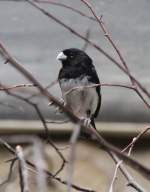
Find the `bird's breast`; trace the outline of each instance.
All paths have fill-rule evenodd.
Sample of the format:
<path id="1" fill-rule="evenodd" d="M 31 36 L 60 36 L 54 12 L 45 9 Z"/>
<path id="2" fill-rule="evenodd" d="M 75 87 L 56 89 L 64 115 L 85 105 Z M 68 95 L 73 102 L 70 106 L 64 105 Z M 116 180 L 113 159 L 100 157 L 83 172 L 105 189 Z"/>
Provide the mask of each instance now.
<path id="1" fill-rule="evenodd" d="M 71 89 L 76 89 L 74 88 L 82 90 L 81 89 L 85 86 L 91 85 L 90 84 L 90 82 L 88 80 L 88 76 L 85 77 L 81 77 L 69 79 L 66 79 L 64 78 L 60 80 L 60 86 L 63 92 L 67 92 L 66 91 L 68 92 L 70 90 L 71 92 Z"/>
<path id="2" fill-rule="evenodd" d="M 89 110 L 91 110 L 92 115 L 95 111 L 97 106 L 98 98 L 97 92 L 95 87 L 90 88 L 85 86 L 89 86 L 93 84 L 94 83 L 89 82 L 88 77 L 87 75 L 86 77 L 82 77 L 73 79 L 61 79 L 60 81 L 60 85 L 62 92 L 63 97 L 65 102 L 76 114 L 81 114 L 79 115 L 85 116 L 84 114 Z"/>

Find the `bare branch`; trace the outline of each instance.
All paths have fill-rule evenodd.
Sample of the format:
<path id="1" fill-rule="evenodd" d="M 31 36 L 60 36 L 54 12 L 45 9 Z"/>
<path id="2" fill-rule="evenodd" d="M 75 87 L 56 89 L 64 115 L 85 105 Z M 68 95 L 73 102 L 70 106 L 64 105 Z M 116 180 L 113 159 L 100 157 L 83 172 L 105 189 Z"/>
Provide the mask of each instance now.
<path id="1" fill-rule="evenodd" d="M 117 163 L 116 166 L 113 178 L 111 183 L 110 190 L 109 188 L 110 192 L 113 192 L 113 186 L 116 179 L 117 171 L 119 167 L 120 169 L 123 174 L 127 179 L 128 180 L 128 184 L 127 185 L 132 187 L 138 191 L 139 192 L 143 192 L 145 191 L 137 182 L 136 183 L 132 177 L 127 171 L 122 164 L 123 162 L 124 161 L 119 161 L 119 159 L 113 154 L 111 154 L 111 155 L 116 162 Z M 121 151 L 124 152 L 126 151 L 129 150 L 128 153 L 129 157 L 130 156 L 134 146 L 135 146 L 135 144 L 146 132 L 150 130 L 150 127 L 148 127 L 146 128 L 142 131 L 135 137 L 133 138 L 131 143 L 125 148 Z"/>
<path id="2" fill-rule="evenodd" d="M 114 153 L 110 152 L 109 154 L 116 163 L 116 164 L 120 165 L 118 167 L 124 176 L 127 180 L 128 181 L 127 185 L 132 187 L 133 188 L 137 190 L 137 192 L 146 192 L 145 189 L 142 188 L 135 180 L 130 174 L 127 170 L 123 164 L 120 160 Z"/>
<path id="3" fill-rule="evenodd" d="M 11 178 L 13 170 L 14 165 L 17 159 L 15 157 L 13 160 L 12 158 L 10 165 L 8 175 L 6 179 L 1 183 L 0 182 L 0 187 L 9 182 Z"/>
<path id="4" fill-rule="evenodd" d="M 89 16 L 83 12 L 78 9 L 75 8 L 62 3 L 49 0 L 33 0 L 34 2 L 39 3 L 45 3 L 57 6 L 62 7 L 66 9 L 70 10 L 80 15 L 89 19 L 93 21 L 95 21 L 97 20 L 93 17 Z"/>
<path id="5" fill-rule="evenodd" d="M 45 89 L 50 89 L 51 88 L 58 83 L 58 82 L 57 78 L 56 80 L 52 81 L 50 84 L 45 87 Z M 28 97 L 28 100 L 32 99 L 34 97 L 41 95 L 41 92 L 37 92 L 39 93 L 33 94 L 32 95 Z"/>
<path id="6" fill-rule="evenodd" d="M 16 145 L 16 154 L 18 158 L 19 164 L 19 168 L 20 184 L 21 192 L 29 192 L 28 179 L 28 174 L 26 162 L 24 158 L 24 156 L 23 152 L 22 147 L 18 145 L 17 147 Z"/>
<path id="7" fill-rule="evenodd" d="M 121 151 L 123 152 L 127 151 L 132 145 L 132 150 L 133 148 L 137 142 L 141 139 L 142 136 L 143 138 L 144 134 L 146 134 L 150 129 L 150 127 L 146 127 L 143 131 L 140 132 L 137 136 L 132 139 L 132 141 Z"/>
<path id="8" fill-rule="evenodd" d="M 109 190 L 109 192 L 113 192 L 113 187 L 115 182 L 117 178 L 117 172 L 119 167 L 122 162 L 123 161 L 119 161 L 116 165 L 113 177 L 111 183 Z"/>
<path id="9" fill-rule="evenodd" d="M 33 148 L 34 154 L 34 163 L 36 167 L 37 172 L 37 176 L 36 178 L 37 180 L 38 192 L 45 192 L 47 191 L 47 187 L 46 176 L 44 170 L 46 169 L 45 160 L 43 159 L 43 155 L 42 155 L 43 153 L 42 144 L 40 140 L 36 138 L 37 139 L 34 139 L 33 147 L 35 148 Z M 38 158 L 38 162 L 37 160 Z"/>
<path id="10" fill-rule="evenodd" d="M 86 33 L 85 38 L 89 40 L 90 36 L 90 29 L 87 29 Z M 85 42 L 82 49 L 84 51 L 87 49 L 88 45 L 88 41 L 85 41 Z"/>
<path id="11" fill-rule="evenodd" d="M 18 85 L 10 86 L 5 86 L 5 89 L 4 87 L 0 87 L 0 91 L 9 90 L 13 90 L 19 88 L 33 87 L 35 87 L 35 85 L 31 84 L 22 84 Z"/>
<path id="12" fill-rule="evenodd" d="M 75 159 L 76 149 L 76 145 L 80 132 L 80 127 L 81 129 L 80 125 L 77 124 L 74 128 L 74 131 L 73 132 L 70 140 L 71 146 L 70 156 L 68 166 L 68 175 L 67 173 L 68 177 L 67 181 L 68 183 L 68 192 L 71 192 L 71 188 L 73 177 L 73 171 Z"/>
<path id="13" fill-rule="evenodd" d="M 99 86 L 110 87 L 119 87 L 129 89 L 134 91 L 137 92 L 137 93 L 142 101 L 143 101 L 146 106 L 150 109 L 150 105 L 140 93 L 141 92 L 138 92 L 136 88 L 134 87 L 136 86 L 130 85 L 132 86 L 128 85 L 118 84 L 105 83 L 101 83 L 99 84 L 95 84 L 84 86 L 80 86 L 74 87 L 69 90 L 65 93 L 66 95 L 69 94 L 74 91 L 77 90 L 77 91 L 82 89 L 91 88 Z"/>
<path id="14" fill-rule="evenodd" d="M 125 168 L 123 164 L 123 161 L 119 161 L 119 159 L 112 153 L 110 154 L 116 163 L 117 163 L 116 166 L 114 173 L 114 174 L 110 187 L 109 192 L 113 192 L 113 187 L 114 183 L 117 178 L 117 172 L 119 168 L 128 181 L 127 186 L 133 187 L 133 188 L 137 190 L 137 192 L 145 192 L 145 191 L 133 178 Z M 148 128 L 147 128 L 136 137 L 134 137 L 132 141 L 123 151 L 127 150 L 127 148 L 129 149 L 128 154 L 128 156 L 130 156 L 132 151 L 137 138 L 138 136 L 140 139 L 141 135 L 142 135 L 148 131 Z"/>
<path id="15" fill-rule="evenodd" d="M 61 121 L 51 120 L 47 120 L 46 123 L 57 124 L 62 124 L 70 122 L 70 120 L 68 119 L 66 119 Z"/>

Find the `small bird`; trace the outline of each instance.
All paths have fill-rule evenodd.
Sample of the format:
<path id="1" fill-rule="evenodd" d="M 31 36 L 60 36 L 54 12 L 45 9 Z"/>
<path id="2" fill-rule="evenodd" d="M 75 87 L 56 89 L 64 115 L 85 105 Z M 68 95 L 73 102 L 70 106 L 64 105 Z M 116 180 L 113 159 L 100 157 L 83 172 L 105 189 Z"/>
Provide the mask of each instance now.
<path id="1" fill-rule="evenodd" d="M 100 86 L 93 86 L 92 88 L 92 85 L 101 83 L 100 82 L 97 73 L 90 57 L 83 51 L 79 49 L 73 48 L 69 48 L 71 49 L 66 49 L 60 52 L 57 57 L 57 60 L 60 60 L 62 64 L 62 67 L 59 72 L 58 79 L 61 90 L 64 103 L 70 110 L 82 120 L 83 118 L 85 125 L 89 125 L 89 122 L 96 129 L 94 119 L 98 114 L 100 109 L 101 103 L 101 99 Z"/>

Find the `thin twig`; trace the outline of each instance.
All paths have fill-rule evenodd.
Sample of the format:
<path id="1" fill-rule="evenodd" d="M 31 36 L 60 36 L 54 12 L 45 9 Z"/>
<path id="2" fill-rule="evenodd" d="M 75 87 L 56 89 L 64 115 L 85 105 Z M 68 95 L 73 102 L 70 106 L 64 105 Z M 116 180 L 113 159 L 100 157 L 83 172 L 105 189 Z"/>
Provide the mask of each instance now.
<path id="1" fill-rule="evenodd" d="M 119 161 L 116 165 L 113 177 L 111 183 L 109 190 L 109 192 L 113 192 L 113 187 L 115 182 L 117 178 L 117 172 L 119 167 L 122 162 L 123 161 Z"/>
<path id="2" fill-rule="evenodd" d="M 52 81 L 50 84 L 45 87 L 45 89 L 50 89 L 51 88 L 58 83 L 58 82 L 57 78 L 56 80 Z M 28 100 L 30 100 L 34 97 L 41 95 L 41 92 L 37 92 L 39 93 L 35 93 L 28 97 Z"/>
<path id="3" fill-rule="evenodd" d="M 116 163 L 117 164 L 119 164 L 119 166 L 118 166 L 120 170 L 124 176 L 127 180 L 128 181 L 127 185 L 132 187 L 133 188 L 138 192 L 146 192 L 145 189 L 142 188 L 135 180 L 128 171 L 123 164 L 124 163 L 120 163 L 120 160 L 114 153 L 110 152 L 109 154 Z"/>
<path id="4" fill-rule="evenodd" d="M 68 119 L 64 119 L 66 120 L 59 120 L 61 121 L 55 120 L 46 120 L 46 123 L 55 124 L 62 124 L 70 122 L 70 120 Z"/>
<path id="5" fill-rule="evenodd" d="M 118 169 L 122 170 L 121 171 L 128 181 L 127 186 L 129 186 L 137 190 L 137 192 L 145 192 L 145 188 L 144 190 L 133 178 L 125 168 L 123 164 L 123 161 L 118 159 L 114 154 L 111 154 L 111 155 L 116 162 L 117 163 L 116 166 L 113 177 L 110 187 L 109 192 L 113 192 L 113 187 L 116 180 L 117 176 Z M 132 144 L 131 144 L 128 152 L 128 156 L 130 156 L 133 148 L 134 146 L 135 138 L 133 138 L 133 140 Z"/>
<path id="6" fill-rule="evenodd" d="M 10 165 L 8 175 L 6 179 L 1 183 L 0 182 L 0 187 L 2 187 L 2 186 L 10 181 L 12 174 L 14 165 L 17 159 L 15 157 L 13 160 L 12 158 Z"/>
<path id="7" fill-rule="evenodd" d="M 19 88 L 33 87 L 35 87 L 35 85 L 31 84 L 18 84 L 20 85 L 9 86 L 5 86 L 5 89 L 4 87 L 0 87 L 0 91 L 9 90 L 13 90 Z"/>
<path id="8" fill-rule="evenodd" d="M 130 156 L 132 151 L 134 147 L 136 142 L 147 132 L 150 130 L 150 127 L 145 128 L 143 131 L 142 131 L 135 137 L 134 137 L 129 145 L 128 145 L 121 151 L 124 152 L 128 150 L 129 150 L 128 153 L 129 157 Z M 114 174 L 110 187 L 109 192 L 113 192 L 113 186 L 116 179 L 117 171 L 119 167 L 120 169 L 120 165 L 124 162 L 122 161 L 118 161 L 118 164 L 117 162 Z M 133 187 L 139 192 L 141 192 L 145 191 L 144 189 L 140 188 L 140 186 L 135 185 L 135 181 L 133 184 L 133 179 L 131 180 L 132 179 L 128 180 L 128 184 L 126 185 Z M 115 159 L 117 160 L 116 157 Z"/>
<path id="9" fill-rule="evenodd" d="M 132 86 L 128 85 L 119 84 L 105 83 L 101 83 L 99 84 L 95 84 L 83 86 L 77 86 L 70 89 L 65 93 L 65 95 L 69 94 L 73 91 L 77 90 L 77 91 L 82 89 L 91 88 L 99 86 L 108 87 L 119 87 L 129 89 L 135 91 L 136 91 L 140 98 L 149 109 L 150 109 L 150 105 L 144 98 L 136 89 L 135 86 L 131 85 Z"/>
<path id="10" fill-rule="evenodd" d="M 146 134 L 150 129 L 150 127 L 146 127 L 143 131 L 140 132 L 137 136 L 132 139 L 132 141 L 121 151 L 123 152 L 127 151 L 131 146 L 133 146 L 132 149 L 134 147 L 137 142 L 141 139 L 142 136 L 143 138 L 144 134 Z"/>
<path id="11" fill-rule="evenodd" d="M 88 46 L 88 42 L 86 40 L 82 48 L 80 48 L 84 51 L 86 51 L 86 50 Z M 86 39 L 89 39 L 90 37 L 90 29 L 87 29 L 85 36 Z"/>
<path id="12" fill-rule="evenodd" d="M 57 6 L 62 7 L 66 9 L 70 10 L 80 15 L 81 16 L 85 17 L 93 21 L 98 21 L 93 17 L 89 16 L 83 12 L 78 9 L 62 3 L 61 2 L 57 2 L 49 0 L 33 0 L 34 2 L 39 3 L 45 3 Z"/>

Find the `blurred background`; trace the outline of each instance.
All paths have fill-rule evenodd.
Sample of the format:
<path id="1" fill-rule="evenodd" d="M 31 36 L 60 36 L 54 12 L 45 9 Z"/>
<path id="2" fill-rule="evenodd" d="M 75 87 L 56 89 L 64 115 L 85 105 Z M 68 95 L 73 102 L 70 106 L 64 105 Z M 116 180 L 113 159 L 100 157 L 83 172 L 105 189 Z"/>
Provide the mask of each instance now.
<path id="1" fill-rule="evenodd" d="M 34 8 L 28 3 L 21 0 L 12 1 L 10 0 L 0 0 L 0 41 L 2 41 L 12 55 L 41 82 L 44 87 L 57 79 L 58 73 L 61 66 L 56 59 L 57 54 L 62 50 L 71 47 L 82 48 L 86 43 Z M 108 29 L 121 52 L 132 74 L 150 91 L 150 42 L 150 0 L 128 0 L 124 1 L 116 0 L 92 0 L 91 3 L 99 16 L 103 15 L 103 19 Z M 106 139 L 119 147 L 123 148 L 141 131 L 148 125 L 150 118 L 150 111 L 134 91 L 128 89 L 113 87 L 102 87 L 102 105 L 101 110 L 97 119 L 97 128 Z M 111 181 L 114 173 L 115 165 L 105 152 L 92 145 L 84 140 L 80 140 L 77 145 L 74 178 L 75 184 L 102 192 L 108 192 Z M 40 135 L 44 136 L 43 126 L 33 108 L 22 101 L 17 100 L 1 91 L 0 94 L 0 136 L 5 136 L 11 144 L 20 144 L 20 135 Z M 96 23 L 69 10 L 52 4 L 40 3 L 39 5 L 67 24 L 80 33 L 84 35 L 89 31 L 89 38 L 119 61 L 120 61 L 117 55 Z M 122 84 L 130 85 L 130 79 L 103 55 L 92 47 L 88 45 L 86 51 L 93 60 L 100 79 L 101 83 Z M 49 124 L 49 128 L 52 138 L 61 149 L 64 155 L 68 160 L 69 152 L 68 142 L 72 131 L 72 124 L 67 123 L 65 124 Z M 0 69 L 0 83 L 10 86 L 29 83 L 26 79 L 13 68 L 9 64 L 5 64 L 0 56 L 1 71 Z M 148 167 L 150 159 L 149 146 L 150 133 L 145 136 L 141 139 L 132 155 L 136 159 Z M 60 120 L 66 118 L 63 114 L 59 114 L 53 106 L 49 107 L 46 99 L 39 95 L 30 99 L 37 103 L 45 117 L 52 120 Z M 57 170 L 60 165 L 60 160 L 54 150 L 44 143 L 44 156 L 47 168 L 53 172 Z M 18 172 L 16 165 L 12 177 L 9 183 L 0 188 L 0 192 L 20 192 Z M 8 164 L 4 162 L 13 157 L 3 148 L 1 148 L 0 166 L 1 170 L 0 177 L 0 183 L 7 177 L 8 169 Z M 91 14 L 85 5 L 78 0 L 57 0 L 57 1 L 78 9 L 90 16 Z M 135 192 L 135 190 L 126 186 L 126 181 L 123 176 L 119 173 L 118 179 L 113 192 Z M 144 186 L 147 192 L 150 190 L 150 183 L 140 175 L 131 170 L 132 174 L 140 185 Z M 36 89 L 30 88 L 14 89 L 14 92 L 26 97 L 36 93 Z M 53 182 L 48 183 L 50 191 L 59 192 L 66 192 L 66 187 Z M 33 154 L 30 153 L 30 146 L 27 138 L 26 142 L 21 143 L 25 149 L 26 158 L 33 158 Z M 37 191 L 36 186 L 35 175 L 32 171 L 30 174 L 30 185 L 32 191 Z M 57 84 L 50 89 L 50 92 L 60 99 L 61 96 L 60 89 Z M 66 170 L 63 170 L 59 176 L 66 179 Z M 15 134 L 16 140 L 12 139 Z"/>
<path id="2" fill-rule="evenodd" d="M 59 51 L 71 47 L 82 48 L 84 44 L 83 41 L 41 13 L 26 2 L 20 1 L 14 1 L 0 0 L 0 37 L 14 57 L 18 60 L 45 86 L 56 80 L 60 67 L 60 63 L 56 61 L 56 57 Z M 107 27 L 125 59 L 133 75 L 150 91 L 150 80 L 149 76 L 150 66 L 150 56 L 149 52 L 150 48 L 150 25 L 149 21 L 150 13 L 150 2 L 146 0 L 121 1 L 117 0 L 98 1 L 93 0 L 92 3 L 98 15 L 103 15 L 103 19 Z M 141 99 L 131 90 L 114 87 L 102 87 L 102 106 L 99 120 L 104 121 L 120 121 L 141 122 L 145 122 L 149 121 L 149 111 L 145 106 Z M 100 46 L 119 61 L 118 57 L 108 41 L 104 37 L 104 36 L 97 23 L 69 10 L 58 6 L 44 3 L 40 5 L 70 26 L 85 36 L 88 29 L 91 32 L 89 38 Z M 101 83 L 107 83 L 130 84 L 129 78 L 104 56 L 92 47 L 88 46 L 86 51 L 92 58 L 98 72 Z M 15 109 L 11 109 L 5 106 L 1 106 L 0 115 L 0 119 L 33 119 L 37 118 L 31 111 L 30 107 L 24 106 L 24 102 L 19 104 L 22 110 Z M 0 59 L 1 63 L 0 77 L 3 84 L 12 85 L 28 83 L 21 75 L 8 65 L 4 65 Z M 85 12 L 86 14 L 91 15 L 88 9 L 79 0 L 75 1 L 72 0 L 68 1 L 62 0 L 61 2 Z M 52 108 L 47 108 L 47 103 L 42 102 L 40 97 L 41 107 L 46 114 L 53 115 Z M 1 92 L 1 102 L 10 103 L 12 102 L 11 98 Z M 60 91 L 57 85 L 52 88 L 52 93 L 60 97 Z M 29 89 L 25 91 L 28 94 Z"/>

